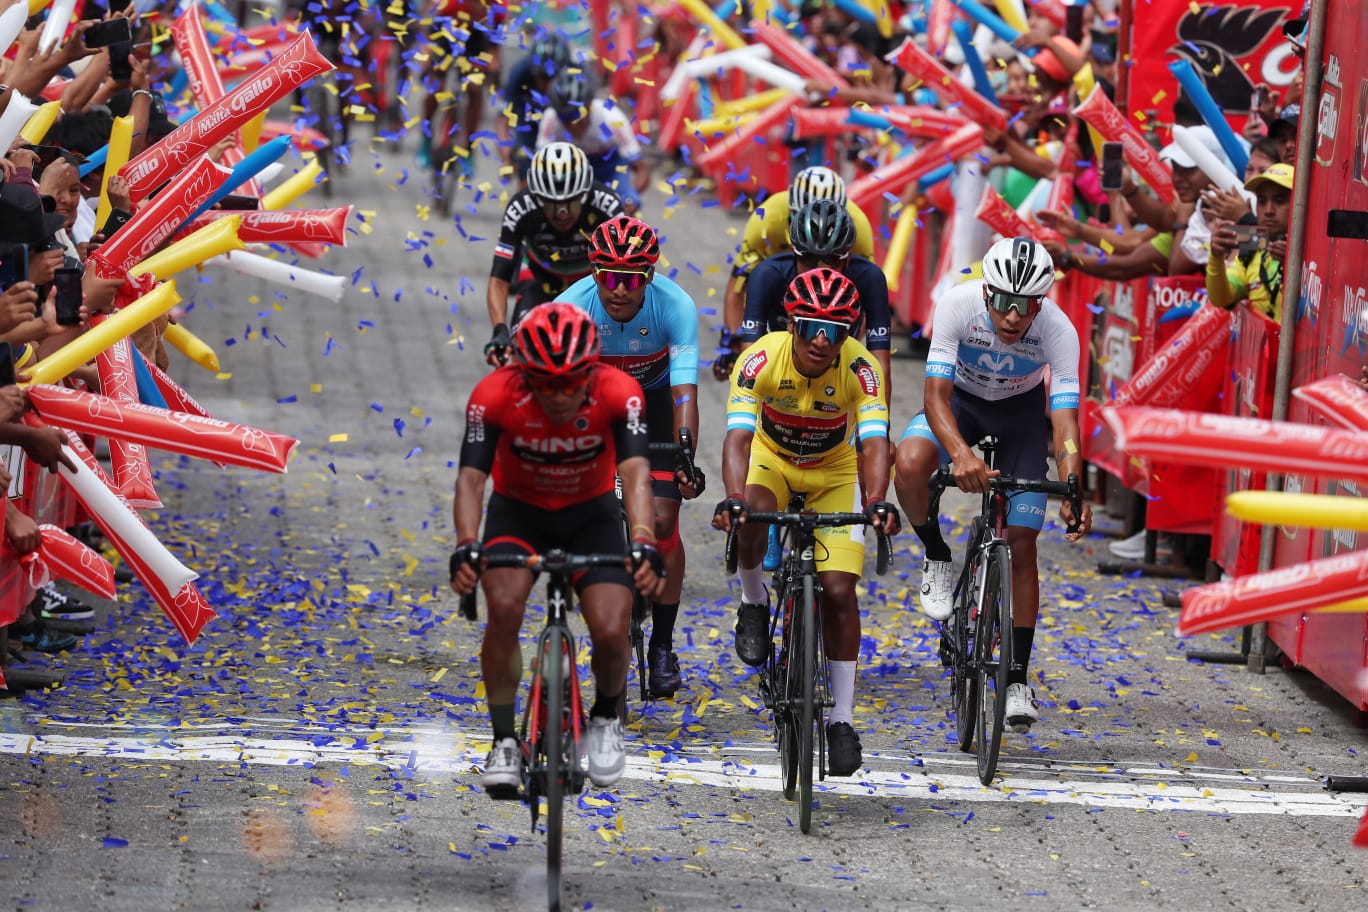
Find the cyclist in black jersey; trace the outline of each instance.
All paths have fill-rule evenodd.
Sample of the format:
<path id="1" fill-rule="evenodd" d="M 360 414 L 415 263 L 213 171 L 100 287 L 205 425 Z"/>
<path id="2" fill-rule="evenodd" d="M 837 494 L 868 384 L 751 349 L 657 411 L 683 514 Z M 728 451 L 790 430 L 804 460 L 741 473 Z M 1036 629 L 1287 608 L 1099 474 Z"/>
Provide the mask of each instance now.
<path id="1" fill-rule="evenodd" d="M 528 187 L 513 196 L 504 212 L 487 290 L 487 307 L 494 333 L 485 348 L 486 359 L 491 365 L 507 363 L 511 326 L 534 305 L 553 301 L 563 290 L 590 273 L 590 236 L 594 228 L 623 212 L 621 200 L 610 188 L 593 180 L 592 168 L 584 151 L 569 143 L 555 142 L 537 151 L 528 170 Z M 511 319 L 508 312 L 508 297 L 520 273 L 525 256 L 532 277 L 518 284 L 519 301 Z"/>

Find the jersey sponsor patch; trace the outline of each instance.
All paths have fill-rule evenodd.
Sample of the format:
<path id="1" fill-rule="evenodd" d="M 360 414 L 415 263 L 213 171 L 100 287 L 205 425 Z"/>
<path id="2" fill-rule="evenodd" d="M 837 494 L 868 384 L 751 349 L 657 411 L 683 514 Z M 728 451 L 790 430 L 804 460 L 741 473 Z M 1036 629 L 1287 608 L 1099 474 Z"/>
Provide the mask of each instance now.
<path id="1" fill-rule="evenodd" d="M 768 355 L 766 351 L 760 350 L 749 356 L 742 364 L 740 374 L 739 385 L 748 388 L 753 388 L 757 377 L 768 361 Z"/>
<path id="2" fill-rule="evenodd" d="M 877 396 L 879 392 L 879 383 L 877 370 L 866 360 L 862 357 L 858 357 L 851 362 L 851 369 L 859 382 L 864 393 L 869 396 Z"/>

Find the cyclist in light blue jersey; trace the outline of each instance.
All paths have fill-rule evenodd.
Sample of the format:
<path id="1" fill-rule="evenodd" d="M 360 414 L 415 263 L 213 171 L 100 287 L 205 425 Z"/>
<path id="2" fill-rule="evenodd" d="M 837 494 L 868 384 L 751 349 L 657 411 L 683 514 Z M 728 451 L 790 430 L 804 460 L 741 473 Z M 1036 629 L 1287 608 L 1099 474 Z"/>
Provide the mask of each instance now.
<path id="1" fill-rule="evenodd" d="M 929 617 L 944 621 L 953 612 L 953 557 L 941 534 L 938 517 L 929 515 L 929 479 L 939 465 L 950 462 L 958 488 L 972 493 L 987 492 L 990 474 L 1044 480 L 1050 452 L 1054 452 L 1061 480 L 1071 473 L 1082 475 L 1078 414 L 1080 342 L 1069 317 L 1046 295 L 1054 283 L 1054 267 L 1047 249 L 1029 238 L 1008 238 L 995 243 L 983 259 L 983 281 L 966 282 L 949 292 L 934 311 L 932 344 L 927 359 L 924 410 L 910 421 L 897 447 L 895 483 L 898 499 L 926 551 L 920 604 Z M 1013 659 L 1008 678 L 1006 717 L 1019 732 L 1040 718 L 1026 675 L 1040 602 L 1035 542 L 1045 519 L 1046 495 L 1023 492 L 1013 495 L 1007 538 L 1012 560 Z M 992 473 L 971 447 L 986 434 L 998 438 L 996 466 Z M 1074 542 L 1091 528 L 1091 510 L 1085 503 L 1079 532 L 1066 536 Z M 1076 520 L 1066 500 L 1060 516 L 1068 524 Z M 1048 367 L 1049 387 L 1043 382 Z"/>
<path id="2" fill-rule="evenodd" d="M 645 392 L 645 413 L 650 442 L 675 442 L 678 429 L 685 428 L 698 440 L 697 374 L 698 370 L 698 321 L 695 303 L 676 283 L 654 271 L 660 253 L 656 231 L 638 219 L 620 215 L 599 225 L 591 235 L 589 257 L 594 272 L 558 295 L 558 300 L 572 303 L 591 314 L 599 334 L 602 362 L 619 368 L 638 381 Z M 648 658 L 648 687 L 654 697 L 673 696 L 683 681 L 672 640 L 682 588 L 686 557 L 678 531 L 679 502 L 702 494 L 706 480 L 696 467 L 694 478 L 683 477 L 672 454 L 652 454 L 652 477 L 655 500 L 655 529 L 651 530 L 665 559 L 667 578 L 664 590 L 653 603 Z"/>

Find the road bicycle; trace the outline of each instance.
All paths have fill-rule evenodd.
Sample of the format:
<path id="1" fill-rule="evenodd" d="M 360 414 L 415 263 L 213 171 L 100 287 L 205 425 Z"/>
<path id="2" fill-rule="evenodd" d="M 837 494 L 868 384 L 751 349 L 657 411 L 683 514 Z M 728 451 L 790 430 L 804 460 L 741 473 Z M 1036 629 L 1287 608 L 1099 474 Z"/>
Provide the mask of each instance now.
<path id="1" fill-rule="evenodd" d="M 1005 724 L 1005 706 L 1009 672 L 1012 664 L 1013 630 L 1011 555 L 1005 536 L 1013 492 L 1032 492 L 1069 498 L 1076 518 L 1082 514 L 1081 492 L 1077 475 L 1071 474 L 1067 483 L 1000 476 L 990 478 L 990 490 L 983 493 L 980 514 L 973 520 L 966 557 L 954 589 L 952 615 L 941 623 L 940 659 L 951 671 L 951 690 L 958 748 L 967 753 L 974 747 L 979 779 L 986 787 L 995 776 Z M 956 484 L 949 466 L 941 466 L 931 478 L 930 517 L 938 516 L 941 493 Z M 993 467 L 997 440 L 990 435 L 977 444 L 990 471 Z M 1076 532 L 1078 527 L 1072 524 L 1067 531 Z"/>
<path id="2" fill-rule="evenodd" d="M 604 554 L 573 555 L 555 548 L 543 554 L 497 554 L 484 557 L 485 568 L 515 567 L 548 574 L 546 593 L 546 623 L 537 640 L 529 697 L 525 703 L 520 735 L 520 747 L 524 756 L 522 787 L 490 791 L 491 798 L 523 801 L 529 806 L 534 833 L 539 819 L 541 798 L 546 800 L 547 884 L 549 908 L 554 912 L 560 909 L 562 882 L 562 852 L 565 796 L 583 792 L 586 775 L 582 763 L 582 741 L 586 723 L 576 660 L 576 641 L 568 626 L 568 616 L 574 600 L 573 575 L 593 567 L 632 567 L 631 556 Z M 476 598 L 474 592 L 461 596 L 460 611 L 468 620 L 476 619 Z"/>
<path id="3" fill-rule="evenodd" d="M 864 513 L 820 513 L 804 510 L 804 494 L 795 494 L 786 512 L 747 511 L 745 522 L 780 525 L 785 556 L 773 579 L 777 610 L 771 616 L 769 653 L 759 671 L 759 686 L 762 702 L 773 711 L 776 743 L 780 754 L 784 798 L 791 800 L 798 796 L 800 830 L 810 833 L 814 771 L 819 781 L 826 779 L 825 711 L 834 705 L 831 693 L 829 667 L 822 641 L 821 586 L 817 564 L 817 528 L 870 524 L 870 518 Z M 734 506 L 725 551 L 726 572 L 734 575 L 737 565 L 737 537 L 739 508 Z M 880 531 L 877 535 L 876 574 L 885 575 L 890 565 L 891 547 L 888 537 Z"/>
<path id="4" fill-rule="evenodd" d="M 651 614 L 651 599 L 635 590 L 629 630 L 629 638 L 635 654 L 640 697 L 643 703 L 655 698 L 648 689 L 648 672 L 646 650 L 646 639 L 642 625 Z M 688 428 L 682 427 L 677 431 L 677 442 L 654 442 L 649 444 L 649 452 L 673 455 L 677 458 L 677 469 L 692 479 L 697 478 L 697 472 L 693 457 L 695 450 L 693 437 Z M 630 527 L 624 508 L 622 516 L 625 529 L 631 542 Z M 621 498 L 620 478 L 617 487 L 617 495 Z M 623 708 L 625 725 L 626 704 L 624 700 Z"/>

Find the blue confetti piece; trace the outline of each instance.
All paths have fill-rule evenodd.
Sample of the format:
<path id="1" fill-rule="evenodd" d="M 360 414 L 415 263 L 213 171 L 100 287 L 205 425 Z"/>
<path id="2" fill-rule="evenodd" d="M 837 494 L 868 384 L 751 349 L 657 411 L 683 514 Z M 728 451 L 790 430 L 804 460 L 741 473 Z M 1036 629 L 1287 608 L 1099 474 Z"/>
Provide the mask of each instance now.
<path id="1" fill-rule="evenodd" d="M 123 848 L 129 845 L 128 840 L 115 837 L 105 837 L 102 842 L 103 848 Z"/>

